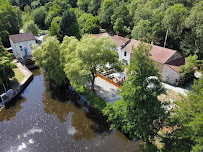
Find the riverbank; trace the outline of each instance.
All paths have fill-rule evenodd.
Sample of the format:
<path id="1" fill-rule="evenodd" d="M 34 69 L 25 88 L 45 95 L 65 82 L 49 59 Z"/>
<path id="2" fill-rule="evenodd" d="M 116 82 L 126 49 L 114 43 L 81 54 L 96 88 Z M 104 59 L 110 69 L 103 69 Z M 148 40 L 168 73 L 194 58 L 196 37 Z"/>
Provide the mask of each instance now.
<path id="1" fill-rule="evenodd" d="M 16 58 L 13 62 L 15 63 L 17 67 L 24 76 L 22 79 L 21 77 L 22 81 L 20 82 L 17 83 L 19 84 L 15 84 L 12 86 L 12 90 L 7 92 L 10 92 L 9 93 L 5 92 L 7 93 L 5 93 L 1 95 L 5 96 L 5 100 L 2 101 L 3 106 L 4 105 L 9 102 L 22 92 L 28 85 L 32 80 L 33 78 L 33 74 L 28 68 L 24 66 L 19 62 L 18 61 Z M 3 107 L 5 106 L 1 107 L 1 108 L 5 108 Z"/>

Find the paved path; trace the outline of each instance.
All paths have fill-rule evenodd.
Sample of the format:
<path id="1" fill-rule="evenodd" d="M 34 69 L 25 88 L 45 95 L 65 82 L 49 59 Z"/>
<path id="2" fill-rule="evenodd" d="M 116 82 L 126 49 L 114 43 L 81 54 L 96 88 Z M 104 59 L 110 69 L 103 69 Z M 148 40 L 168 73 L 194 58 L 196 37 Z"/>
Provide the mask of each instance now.
<path id="1" fill-rule="evenodd" d="M 98 96 L 99 96 L 108 102 L 109 102 L 113 104 L 113 102 L 118 100 L 122 97 L 120 96 L 119 95 L 119 88 L 110 83 L 99 77 L 96 77 L 95 82 L 95 88 Z"/>
<path id="2" fill-rule="evenodd" d="M 170 89 L 181 94 L 186 95 L 187 95 L 188 90 L 187 90 L 183 88 L 178 87 L 167 84 L 162 82 L 162 84 L 166 89 Z"/>

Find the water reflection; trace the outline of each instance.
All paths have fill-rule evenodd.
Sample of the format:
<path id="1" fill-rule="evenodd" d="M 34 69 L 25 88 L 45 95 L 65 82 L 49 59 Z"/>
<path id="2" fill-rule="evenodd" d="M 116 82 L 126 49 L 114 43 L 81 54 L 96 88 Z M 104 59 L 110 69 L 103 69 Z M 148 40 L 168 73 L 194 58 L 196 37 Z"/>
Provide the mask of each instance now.
<path id="1" fill-rule="evenodd" d="M 20 96 L 16 98 L 11 101 L 7 104 L 6 104 L 5 108 L 3 108 L 0 112 L 0 122 L 6 121 L 10 121 L 11 119 L 15 119 L 14 118 L 19 111 L 23 109 L 22 105 L 20 105 L 26 101 L 26 99 Z"/>
<path id="2" fill-rule="evenodd" d="M 136 142 L 130 141 L 121 133 L 115 130 L 109 132 L 109 125 L 106 121 L 106 118 L 102 116 L 99 112 L 92 108 L 80 106 L 77 102 L 78 96 L 72 92 L 69 91 L 65 88 L 56 88 L 54 85 L 50 86 L 50 82 L 44 78 L 43 74 L 40 74 L 37 69 L 34 74 L 35 76 L 33 80 L 21 96 L 17 101 L 6 107 L 7 108 L 0 116 L 2 122 L 0 122 L 0 152 L 9 151 L 28 151 L 32 152 L 61 151 L 91 151 L 104 152 L 102 151 L 110 152 L 114 151 L 119 152 L 130 151 L 128 152 L 138 151 L 138 145 Z"/>
<path id="3" fill-rule="evenodd" d="M 96 137 L 97 135 L 94 130 L 94 123 L 89 119 L 85 116 L 85 112 L 81 107 L 77 106 L 69 101 L 67 96 L 65 96 L 67 90 L 66 90 L 62 88 L 55 88 L 54 86 L 50 86 L 49 84 L 45 82 L 46 89 L 43 95 L 43 98 L 42 102 L 44 103 L 45 107 L 44 106 L 44 111 L 49 114 L 55 114 L 61 123 L 66 123 L 66 121 L 68 125 L 67 128 L 69 134 L 73 135 L 73 138 L 78 141 L 84 139 L 89 140 L 90 142 L 91 139 Z"/>

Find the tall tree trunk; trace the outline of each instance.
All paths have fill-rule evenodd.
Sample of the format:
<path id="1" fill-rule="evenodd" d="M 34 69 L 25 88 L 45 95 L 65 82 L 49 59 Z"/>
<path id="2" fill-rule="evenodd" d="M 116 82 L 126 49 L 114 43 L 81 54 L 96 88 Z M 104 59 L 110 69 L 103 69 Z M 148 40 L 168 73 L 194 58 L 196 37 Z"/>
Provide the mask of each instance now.
<path id="1" fill-rule="evenodd" d="M 90 70 L 92 75 L 92 81 L 91 79 L 92 83 L 91 90 L 93 93 L 95 91 L 94 88 L 95 76 L 94 70 L 95 71 L 93 68 Z"/>

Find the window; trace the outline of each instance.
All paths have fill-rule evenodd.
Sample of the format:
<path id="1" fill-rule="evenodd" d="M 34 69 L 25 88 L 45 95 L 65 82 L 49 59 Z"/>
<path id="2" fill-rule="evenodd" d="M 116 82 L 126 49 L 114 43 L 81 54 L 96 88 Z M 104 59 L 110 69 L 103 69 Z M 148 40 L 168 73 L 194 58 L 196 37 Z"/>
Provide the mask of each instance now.
<path id="1" fill-rule="evenodd" d="M 23 51 L 23 47 L 21 46 L 20 45 L 20 50 Z"/>
<path id="2" fill-rule="evenodd" d="M 32 49 L 32 44 L 30 44 L 30 49 Z"/>
<path id="3" fill-rule="evenodd" d="M 127 56 L 127 52 L 125 50 L 124 52 L 124 56 Z"/>

